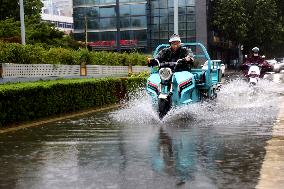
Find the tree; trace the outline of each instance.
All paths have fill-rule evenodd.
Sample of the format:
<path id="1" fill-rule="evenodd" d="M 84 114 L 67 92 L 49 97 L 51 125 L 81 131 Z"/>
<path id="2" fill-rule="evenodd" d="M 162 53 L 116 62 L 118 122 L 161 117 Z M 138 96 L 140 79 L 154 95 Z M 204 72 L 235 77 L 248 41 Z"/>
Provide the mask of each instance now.
<path id="1" fill-rule="evenodd" d="M 283 0 L 254 0 L 256 1 L 248 0 L 217 0 L 214 6 L 213 21 L 213 25 L 222 35 L 228 39 L 230 39 L 242 44 L 244 44 L 244 53 L 248 53 L 253 46 L 259 46 L 263 53 L 267 55 L 271 55 L 276 53 L 276 51 L 283 50 L 284 44 L 284 18 L 283 20 L 284 5 Z"/>
<path id="2" fill-rule="evenodd" d="M 213 14 L 213 27 L 217 28 L 217 29 L 221 34 L 223 36 L 229 39 L 239 42 L 239 43 L 245 41 L 245 40 L 247 33 L 248 28 L 247 27 L 248 20 L 245 14 L 245 10 L 242 3 L 243 3 L 242 0 L 217 0 L 213 9 L 214 13 Z"/>
<path id="3" fill-rule="evenodd" d="M 20 36 L 20 22 L 18 21 L 14 21 L 14 19 L 8 19 L 1 21 L 0 19 L 0 37 L 5 38 L 13 37 L 16 36 Z"/>
<path id="4" fill-rule="evenodd" d="M 13 18 L 15 20 L 20 20 L 20 11 L 19 0 L 0 0 L 0 20 L 4 20 L 9 18 Z M 25 14 L 26 17 L 34 17 L 38 19 L 40 19 L 41 8 L 43 7 L 43 2 L 42 4 L 41 0 L 24 0 L 24 4 Z"/>

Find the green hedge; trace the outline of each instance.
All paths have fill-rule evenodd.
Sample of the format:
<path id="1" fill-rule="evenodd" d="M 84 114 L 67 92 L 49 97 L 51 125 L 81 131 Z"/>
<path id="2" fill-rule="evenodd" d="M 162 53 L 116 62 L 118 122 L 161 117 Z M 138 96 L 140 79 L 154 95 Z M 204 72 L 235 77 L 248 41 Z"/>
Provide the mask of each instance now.
<path id="1" fill-rule="evenodd" d="M 0 63 L 9 63 L 32 64 L 61 64 L 78 65 L 82 63 L 88 64 L 105 65 L 123 65 L 128 66 L 129 64 L 134 65 L 146 65 L 146 56 L 138 53 L 125 53 L 105 52 L 99 51 L 101 52 L 88 51 L 84 49 L 76 50 L 67 49 L 61 48 L 52 48 L 46 49 L 39 45 L 24 45 L 13 43 L 6 43 L 0 42 Z"/>
<path id="2" fill-rule="evenodd" d="M 64 113 L 68 113 L 94 107 L 100 107 L 104 105 L 113 104 L 118 102 L 125 97 L 128 92 L 132 91 L 146 82 L 145 78 L 106 78 L 102 79 L 79 79 L 44 81 L 26 83 L 8 84 L 0 85 L 0 126 L 6 126 L 12 124 L 43 118 Z"/>

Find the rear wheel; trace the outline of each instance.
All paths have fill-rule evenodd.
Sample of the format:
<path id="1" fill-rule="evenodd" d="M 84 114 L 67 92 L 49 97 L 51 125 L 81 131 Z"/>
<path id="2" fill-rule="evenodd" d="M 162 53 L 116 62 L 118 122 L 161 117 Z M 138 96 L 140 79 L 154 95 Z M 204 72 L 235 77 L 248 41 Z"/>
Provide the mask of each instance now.
<path id="1" fill-rule="evenodd" d="M 167 114 L 171 107 L 171 99 L 169 98 L 167 99 L 159 99 L 158 103 L 159 113 L 159 118 L 161 119 Z"/>

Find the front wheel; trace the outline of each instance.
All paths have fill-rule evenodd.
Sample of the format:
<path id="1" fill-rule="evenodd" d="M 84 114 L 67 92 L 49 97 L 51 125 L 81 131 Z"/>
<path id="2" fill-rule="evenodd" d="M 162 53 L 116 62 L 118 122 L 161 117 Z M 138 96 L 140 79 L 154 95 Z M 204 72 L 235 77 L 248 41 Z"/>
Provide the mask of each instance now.
<path id="1" fill-rule="evenodd" d="M 158 104 L 159 118 L 162 119 L 168 112 L 171 108 L 171 99 L 169 98 L 167 99 L 159 99 Z"/>

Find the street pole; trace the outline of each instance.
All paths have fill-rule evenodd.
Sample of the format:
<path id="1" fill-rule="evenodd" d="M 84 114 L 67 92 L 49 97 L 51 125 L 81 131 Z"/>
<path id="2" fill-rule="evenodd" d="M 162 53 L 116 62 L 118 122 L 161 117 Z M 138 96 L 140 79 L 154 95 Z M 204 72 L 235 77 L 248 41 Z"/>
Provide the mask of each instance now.
<path id="1" fill-rule="evenodd" d="M 178 34 L 178 0 L 174 0 L 174 33 L 177 34 Z"/>
<path id="2" fill-rule="evenodd" d="M 88 45 L 87 47 L 88 39 L 88 32 L 87 31 L 88 29 L 87 16 L 85 16 L 85 47 L 87 51 L 88 49 Z"/>
<path id="3" fill-rule="evenodd" d="M 116 42 L 117 52 L 121 52 L 120 39 L 121 39 L 120 32 L 120 15 L 119 0 L 116 0 L 116 8 L 115 6 L 116 14 L 116 21 L 117 21 L 116 25 L 117 29 L 116 38 Z"/>
<path id="4" fill-rule="evenodd" d="M 25 30 L 24 15 L 24 9 L 23 0 L 20 0 L 20 14 L 21 30 L 21 37 L 22 45 L 25 45 L 26 44 L 25 37 Z"/>

